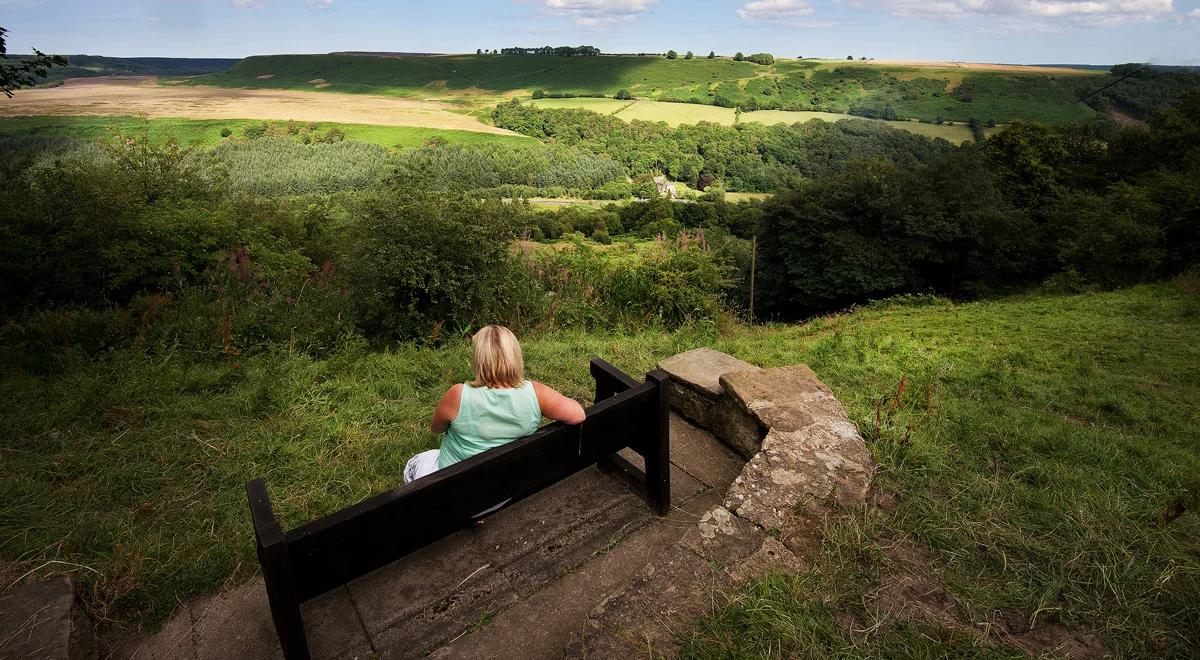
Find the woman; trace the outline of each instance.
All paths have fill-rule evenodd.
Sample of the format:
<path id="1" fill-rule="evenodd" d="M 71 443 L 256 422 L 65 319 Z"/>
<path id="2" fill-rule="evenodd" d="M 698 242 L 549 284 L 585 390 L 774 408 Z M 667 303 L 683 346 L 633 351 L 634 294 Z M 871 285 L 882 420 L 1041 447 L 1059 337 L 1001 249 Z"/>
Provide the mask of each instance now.
<path id="1" fill-rule="evenodd" d="M 585 412 L 579 403 L 540 383 L 524 379 L 522 350 L 514 334 L 504 326 L 488 325 L 474 335 L 472 364 L 476 377 L 473 382 L 454 385 L 443 395 L 432 416 L 431 429 L 434 433 L 445 433 L 439 449 L 419 453 L 408 461 L 404 471 L 404 482 L 407 483 L 484 451 L 530 434 L 537 429 L 543 416 L 574 425 L 585 421 Z"/>

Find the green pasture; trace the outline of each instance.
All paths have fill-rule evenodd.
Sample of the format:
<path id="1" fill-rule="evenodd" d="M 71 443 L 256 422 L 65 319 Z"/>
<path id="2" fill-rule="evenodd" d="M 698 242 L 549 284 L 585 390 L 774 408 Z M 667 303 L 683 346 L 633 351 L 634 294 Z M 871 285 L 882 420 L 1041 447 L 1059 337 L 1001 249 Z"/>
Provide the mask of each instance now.
<path id="1" fill-rule="evenodd" d="M 972 117 L 1002 123 L 1022 118 L 1053 123 L 1088 118 L 1093 111 L 1076 101 L 1080 85 L 1100 84 L 1103 74 L 1088 70 L 1055 73 L 906 66 L 827 60 L 782 60 L 769 67 L 725 58 L 674 60 L 653 56 L 601 56 L 591 57 L 456 55 L 425 57 L 384 57 L 337 55 L 272 55 L 246 58 L 227 71 L 183 79 L 185 84 L 379 94 L 425 99 L 436 98 L 478 108 L 512 96 L 525 96 L 537 89 L 560 94 L 602 94 L 611 97 L 624 88 L 641 99 L 687 101 L 703 104 L 741 104 L 752 100 L 760 106 L 845 114 L 853 105 L 893 109 L 900 118 L 965 122 Z"/>
<path id="2" fill-rule="evenodd" d="M 675 103 L 646 100 L 628 101 L 594 98 L 572 98 L 568 99 L 538 99 L 530 102 L 540 108 L 578 108 L 615 116 L 625 120 L 663 121 L 673 126 L 698 123 L 704 121 L 732 126 L 736 121 L 768 124 L 805 122 L 815 119 L 832 122 L 844 119 L 865 119 L 853 115 L 825 112 L 766 110 L 738 113 L 732 108 L 684 103 Z M 894 128 L 933 138 L 941 138 L 958 145 L 974 138 L 968 126 L 960 124 L 930 124 L 913 121 L 868 120 L 885 122 Z M 985 129 L 986 134 L 997 129 Z"/>
<path id="3" fill-rule="evenodd" d="M 173 139 L 182 144 L 192 144 L 203 147 L 213 147 L 227 139 L 221 135 L 222 129 L 229 129 L 234 137 L 242 137 L 246 128 L 263 124 L 264 120 L 235 119 L 231 120 L 172 118 L 143 118 L 128 116 L 50 116 L 0 117 L 0 137 L 64 138 L 91 140 L 111 137 L 114 130 L 126 133 L 146 131 L 153 141 Z M 410 148 L 420 146 L 434 137 L 453 144 L 514 143 L 529 144 L 532 140 L 527 137 L 430 128 L 318 122 L 313 133 L 323 133 L 334 127 L 342 131 L 347 139 L 371 143 L 393 148 Z M 271 120 L 271 124 L 287 124 Z"/>
<path id="4" fill-rule="evenodd" d="M 894 621 L 876 620 L 865 604 L 886 565 L 888 544 L 904 537 L 929 553 L 932 569 L 972 618 L 1000 612 L 1029 621 L 1059 621 L 1099 636 L 1116 655 L 1187 654 L 1200 629 L 1200 516 L 1171 514 L 1179 501 L 1195 503 L 1200 487 L 1200 371 L 1200 307 L 1193 287 L 1163 283 L 1105 293 L 1027 296 L 965 304 L 916 297 L 875 305 L 797 325 L 705 325 L 670 333 L 650 328 L 635 335 L 561 332 L 524 339 L 528 374 L 586 402 L 592 391 L 586 361 L 597 355 L 632 373 L 643 373 L 668 354 L 707 345 L 763 366 L 808 363 L 834 389 L 880 462 L 880 486 L 896 498 L 891 510 L 854 513 L 833 531 L 810 571 L 773 577 L 733 594 L 719 594 L 694 636 L 684 637 L 685 657 L 782 657 L 885 653 L 896 645 L 927 657 L 981 653 L 975 642 L 934 626 L 917 634 Z M 407 456 L 437 443 L 426 427 L 430 411 L 446 387 L 469 377 L 468 343 L 455 340 L 439 348 L 405 343 L 380 351 L 349 347 L 323 360 L 279 351 L 202 363 L 125 349 L 68 362 L 50 374 L 8 369 L 0 381 L 0 418 L 8 431 L 0 445 L 0 556 L 15 570 L 70 570 L 95 614 L 122 626 L 154 625 L 184 600 L 253 574 L 257 568 L 243 494 L 246 479 L 266 476 L 285 523 L 290 527 L 396 485 Z"/>

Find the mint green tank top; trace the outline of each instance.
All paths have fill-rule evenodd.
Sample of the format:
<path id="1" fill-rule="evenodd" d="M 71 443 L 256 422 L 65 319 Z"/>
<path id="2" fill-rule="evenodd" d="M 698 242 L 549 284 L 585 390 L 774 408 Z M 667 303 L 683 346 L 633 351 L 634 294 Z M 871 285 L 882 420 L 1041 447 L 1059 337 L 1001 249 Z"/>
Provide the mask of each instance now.
<path id="1" fill-rule="evenodd" d="M 458 413 L 446 432 L 441 442 L 437 468 L 442 469 L 491 448 L 503 445 L 534 432 L 539 426 L 542 416 L 533 383 L 527 380 L 518 388 L 502 388 L 474 387 L 468 384 L 463 385 Z"/>

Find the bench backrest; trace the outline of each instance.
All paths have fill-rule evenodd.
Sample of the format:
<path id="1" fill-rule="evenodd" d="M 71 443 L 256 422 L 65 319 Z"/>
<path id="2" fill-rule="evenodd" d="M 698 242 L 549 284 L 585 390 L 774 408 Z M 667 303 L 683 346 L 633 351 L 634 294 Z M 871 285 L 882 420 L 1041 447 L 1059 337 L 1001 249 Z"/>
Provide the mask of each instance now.
<path id="1" fill-rule="evenodd" d="M 596 463 L 629 480 L 663 515 L 669 505 L 669 446 L 665 378 L 663 372 L 652 372 L 642 384 L 600 360 L 592 360 L 591 371 L 596 381 L 596 403 L 587 409 L 586 421 L 576 427 L 554 422 L 523 438 L 490 450 L 292 530 L 283 531 L 273 511 L 263 479 L 251 480 L 247 489 L 257 548 L 277 629 L 288 660 L 308 657 L 298 604 L 381 567 L 458 530 L 486 510 L 505 500 L 517 501 Z M 628 447 L 643 457 L 646 469 L 636 467 L 615 453 Z"/>

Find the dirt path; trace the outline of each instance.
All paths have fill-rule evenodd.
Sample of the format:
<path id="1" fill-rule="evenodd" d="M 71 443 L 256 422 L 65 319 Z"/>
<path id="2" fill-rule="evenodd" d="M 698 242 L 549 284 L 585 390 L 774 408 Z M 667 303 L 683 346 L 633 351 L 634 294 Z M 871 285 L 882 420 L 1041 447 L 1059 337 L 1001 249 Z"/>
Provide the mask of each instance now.
<path id="1" fill-rule="evenodd" d="M 72 79 L 57 88 L 23 90 L 12 99 L 0 99 L 0 116 L 61 115 L 144 115 L 150 117 L 180 117 L 198 119 L 247 119 L 317 121 L 451 129 L 511 135 L 516 133 L 484 124 L 473 117 L 452 112 L 449 106 L 438 102 L 378 96 L 294 91 L 159 85 L 155 77 L 103 77 Z"/>

